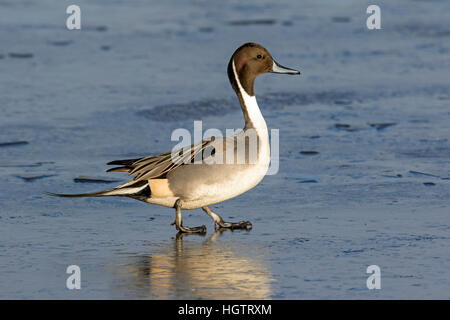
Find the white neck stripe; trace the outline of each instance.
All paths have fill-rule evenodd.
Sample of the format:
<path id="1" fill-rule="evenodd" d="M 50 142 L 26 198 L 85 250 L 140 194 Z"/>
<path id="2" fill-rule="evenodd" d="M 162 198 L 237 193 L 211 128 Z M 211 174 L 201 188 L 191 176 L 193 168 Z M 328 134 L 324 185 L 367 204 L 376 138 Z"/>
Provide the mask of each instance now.
<path id="1" fill-rule="evenodd" d="M 245 101 L 245 97 L 246 96 L 249 97 L 253 97 L 255 96 L 250 96 L 242 86 L 240 82 L 240 80 L 237 74 L 235 66 L 234 60 L 233 58 L 232 65 L 233 69 L 233 73 L 238 85 L 239 90 L 242 95 Z M 245 95 L 244 97 L 244 93 Z"/>
<path id="2" fill-rule="evenodd" d="M 235 64 L 233 58 L 232 64 L 234 76 L 236 80 L 238 87 L 240 93 L 242 97 L 244 105 L 243 108 L 245 108 L 247 112 L 249 119 L 248 119 L 253 125 L 257 130 L 263 130 L 267 131 L 267 126 L 257 103 L 255 96 L 250 96 L 245 90 L 242 86 L 236 72 Z"/>

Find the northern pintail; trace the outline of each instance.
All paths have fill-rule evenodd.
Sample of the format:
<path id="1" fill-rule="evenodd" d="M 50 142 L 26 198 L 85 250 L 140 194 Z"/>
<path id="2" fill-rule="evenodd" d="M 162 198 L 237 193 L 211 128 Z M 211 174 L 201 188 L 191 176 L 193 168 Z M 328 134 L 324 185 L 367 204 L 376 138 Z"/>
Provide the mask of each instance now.
<path id="1" fill-rule="evenodd" d="M 175 152 L 169 152 L 137 159 L 115 160 L 107 164 L 117 166 L 106 171 L 111 172 L 127 172 L 135 177 L 126 183 L 109 190 L 82 194 L 47 194 L 63 197 L 83 197 L 122 196 L 129 197 L 149 203 L 175 208 L 176 216 L 174 223 L 178 231 L 188 233 L 204 233 L 206 229 L 205 225 L 198 227 L 183 226 L 181 210 L 202 208 L 214 221 L 214 225 L 223 228 L 252 228 L 250 221 L 226 222 L 216 213 L 211 210 L 209 206 L 237 196 L 253 188 L 262 180 L 268 169 L 270 160 L 270 146 L 267 126 L 259 108 L 254 93 L 254 81 L 258 75 L 266 73 L 300 74 L 299 71 L 284 67 L 277 63 L 265 48 L 255 43 L 246 43 L 236 50 L 229 61 L 227 73 L 232 87 L 237 94 L 245 120 L 245 128 L 235 135 L 211 139 L 205 139 L 198 143 Z M 252 156 L 251 150 L 256 150 Z"/>

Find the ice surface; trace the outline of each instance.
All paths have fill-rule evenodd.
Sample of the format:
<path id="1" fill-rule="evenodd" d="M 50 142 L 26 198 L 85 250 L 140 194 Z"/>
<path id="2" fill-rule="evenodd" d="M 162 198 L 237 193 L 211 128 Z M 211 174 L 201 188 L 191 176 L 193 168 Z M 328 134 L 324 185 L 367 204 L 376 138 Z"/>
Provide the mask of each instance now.
<path id="1" fill-rule="evenodd" d="M 27 142 L 0 146 L 0 298 L 57 299 L 152 298 L 186 298 L 361 299 L 450 298 L 450 165 L 450 24 L 450 1 L 378 1 L 382 14 L 382 30 L 369 31 L 366 27 L 368 1 L 172 1 L 77 1 L 82 11 L 82 31 L 68 31 L 65 27 L 67 1 L 22 1 L 0 1 L 0 143 Z M 255 92 L 269 128 L 280 129 L 280 172 L 266 177 L 258 187 L 239 197 L 213 207 L 226 219 L 253 221 L 253 231 L 214 233 L 212 222 L 201 210 L 184 212 L 187 226 L 207 224 L 209 234 L 175 239 L 174 210 L 119 198 L 65 199 L 47 197 L 43 192 L 79 193 L 103 189 L 105 184 L 74 183 L 76 176 L 104 177 L 108 161 L 169 151 L 175 143 L 169 139 L 174 128 L 193 129 L 193 120 L 203 120 L 203 128 L 241 128 L 244 122 L 225 71 L 230 56 L 239 45 L 250 40 L 265 45 L 280 64 L 301 70 L 302 76 L 264 75 L 257 79 Z M 82 290 L 66 290 L 66 267 L 73 264 L 81 266 Z M 382 290 L 366 289 L 366 267 L 375 264 L 381 267 Z M 30 182 L 16 176 L 46 176 Z M 126 174 L 114 173 L 110 179 L 126 180 Z"/>

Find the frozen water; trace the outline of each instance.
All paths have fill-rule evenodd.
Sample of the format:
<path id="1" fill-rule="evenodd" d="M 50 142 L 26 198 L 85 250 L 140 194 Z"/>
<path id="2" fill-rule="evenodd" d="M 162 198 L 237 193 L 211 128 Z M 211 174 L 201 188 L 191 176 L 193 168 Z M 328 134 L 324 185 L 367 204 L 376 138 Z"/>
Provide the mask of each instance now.
<path id="1" fill-rule="evenodd" d="M 450 165 L 450 40 L 450 3 L 446 1 L 378 1 L 382 16 L 382 30 L 369 31 L 366 27 L 368 1 L 202 1 L 77 1 L 82 11 L 82 31 L 68 31 L 65 27 L 67 1 L 20 1 L 0 1 L 0 283 L 0 299 L 31 299 L 180 298 L 368 299 L 450 298 Z M 280 171 L 246 194 L 213 207 L 226 219 L 234 220 L 249 219 L 254 230 L 214 233 L 212 222 L 201 210 L 184 212 L 187 226 L 207 224 L 208 235 L 175 238 L 173 210 L 122 198 L 63 199 L 44 196 L 43 191 L 74 193 L 110 188 L 105 162 L 117 159 L 138 157 L 170 150 L 175 143 L 169 140 L 174 128 L 193 129 L 193 120 L 203 120 L 203 128 L 241 128 L 244 122 L 225 72 L 230 57 L 236 47 L 249 40 L 266 46 L 280 64 L 302 70 L 302 76 L 264 75 L 256 81 L 256 94 L 269 128 L 280 128 Z M 66 267 L 73 264 L 81 266 L 82 290 L 66 290 Z M 382 290 L 366 289 L 366 267 L 373 264 L 380 266 Z M 80 176 L 91 177 L 91 183 L 77 183 L 73 180 Z M 114 173 L 110 179 L 127 180 L 126 174 Z"/>

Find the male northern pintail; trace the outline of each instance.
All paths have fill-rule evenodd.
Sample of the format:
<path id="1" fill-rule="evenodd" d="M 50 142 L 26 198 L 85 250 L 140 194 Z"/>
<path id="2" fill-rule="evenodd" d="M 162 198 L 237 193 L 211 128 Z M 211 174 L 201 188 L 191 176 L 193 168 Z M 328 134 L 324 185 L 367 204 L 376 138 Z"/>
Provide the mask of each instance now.
<path id="1" fill-rule="evenodd" d="M 270 53 L 263 46 L 253 43 L 246 43 L 237 49 L 232 56 L 228 65 L 228 74 L 229 80 L 238 97 L 245 120 L 245 128 L 235 135 L 213 139 L 208 138 L 187 148 L 179 150 L 142 158 L 113 161 L 107 164 L 120 166 L 108 170 L 108 172 L 126 172 L 135 176 L 131 181 L 108 190 L 83 194 L 48 194 L 63 197 L 83 197 L 122 196 L 129 197 L 149 203 L 175 208 L 176 212 L 175 224 L 178 231 L 187 233 L 206 232 L 206 226 L 192 227 L 183 226 L 181 210 L 202 208 L 214 221 L 215 225 L 224 228 L 252 228 L 250 221 L 226 222 L 208 206 L 235 197 L 253 188 L 262 180 L 268 169 L 270 160 L 270 146 L 267 126 L 258 106 L 254 93 L 254 81 L 258 75 L 266 73 L 301 74 L 298 71 L 284 67 L 275 62 Z"/>

